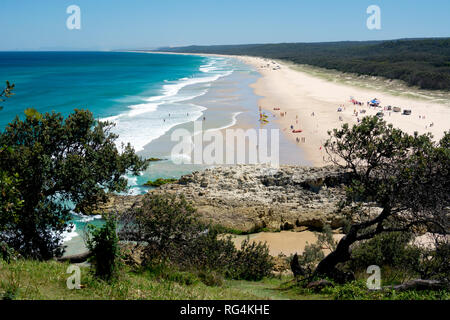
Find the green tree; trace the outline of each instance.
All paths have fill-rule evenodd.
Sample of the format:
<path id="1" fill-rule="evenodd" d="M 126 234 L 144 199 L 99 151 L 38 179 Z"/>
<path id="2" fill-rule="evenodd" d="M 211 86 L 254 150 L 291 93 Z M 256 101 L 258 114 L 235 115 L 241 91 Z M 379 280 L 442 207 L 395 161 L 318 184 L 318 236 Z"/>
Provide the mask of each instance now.
<path id="1" fill-rule="evenodd" d="M 315 273 L 339 279 L 343 274 L 335 267 L 340 263 L 348 261 L 351 255 L 350 246 L 358 241 L 370 239 L 379 234 L 390 232 L 405 232 L 421 227 L 448 235 L 449 229 L 448 208 L 450 204 L 450 163 L 449 134 L 445 133 L 441 141 L 436 143 L 430 135 L 409 135 L 375 117 L 365 117 L 359 125 L 355 125 L 351 128 L 346 124 L 340 129 L 335 129 L 324 146 L 332 163 L 348 170 L 352 177 L 352 182 L 347 188 L 347 197 L 343 206 L 351 208 L 349 220 L 354 222 L 345 236 L 340 240 L 335 249 L 318 264 Z"/>
<path id="2" fill-rule="evenodd" d="M 113 278 L 117 270 L 117 259 L 119 255 L 118 238 L 116 232 L 116 220 L 112 217 L 105 217 L 106 223 L 101 227 L 96 227 L 92 225 L 88 225 L 88 231 L 87 246 L 92 254 L 91 260 L 93 261 L 95 268 L 95 275 L 106 280 Z"/>
<path id="3" fill-rule="evenodd" d="M 9 223 L 18 221 L 17 211 L 24 204 L 18 189 L 19 177 L 17 173 L 11 174 L 6 171 L 0 169 L 0 233 L 2 233 L 9 229 Z M 0 102 L 6 101 L 4 100 L 14 94 L 12 92 L 14 84 L 12 86 L 7 80 L 6 87 L 0 94 Z M 9 260 L 9 255 L 10 249 L 6 243 L 0 241 L 0 252 L 5 260 Z M 11 152 L 11 148 L 0 146 L 0 154 Z M 0 106 L 0 110 L 2 110 L 3 106 Z"/>
<path id="4" fill-rule="evenodd" d="M 10 84 L 9 81 L 6 81 L 6 85 L 5 89 L 2 90 L 2 92 L 0 92 L 0 103 L 6 100 L 4 99 L 7 98 L 15 94 L 12 92 L 15 86 L 14 84 Z M 4 107 L 0 105 L 0 112 L 3 108 Z"/>
<path id="5" fill-rule="evenodd" d="M 123 176 L 128 173 L 136 175 L 147 167 L 147 162 L 139 158 L 129 144 L 118 150 L 115 144 L 117 136 L 111 132 L 114 124 L 106 122 L 97 122 L 90 111 L 77 109 L 65 119 L 61 114 L 56 112 L 42 114 L 28 109 L 24 121 L 17 117 L 5 129 L 0 135 L 0 145 L 8 146 L 10 152 L 0 152 L 0 170 L 19 174 L 20 179 L 17 185 L 24 201 L 22 207 L 17 210 L 16 218 L 8 220 L 6 230 L 0 234 L 0 241 L 4 241 L 25 256 L 40 259 L 48 259 L 62 254 L 61 242 L 61 233 L 70 229 L 68 222 L 70 218 L 70 203 L 75 204 L 77 210 L 87 213 L 98 203 L 107 200 L 106 191 L 116 192 L 126 191 L 127 181 Z"/>

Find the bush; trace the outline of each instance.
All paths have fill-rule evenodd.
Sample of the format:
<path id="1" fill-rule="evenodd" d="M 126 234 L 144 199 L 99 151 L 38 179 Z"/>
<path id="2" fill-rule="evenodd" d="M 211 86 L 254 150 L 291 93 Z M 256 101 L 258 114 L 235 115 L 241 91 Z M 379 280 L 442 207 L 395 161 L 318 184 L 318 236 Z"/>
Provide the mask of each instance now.
<path id="1" fill-rule="evenodd" d="M 1 259 L 7 263 L 10 263 L 12 259 L 15 259 L 16 255 L 15 251 L 11 248 L 9 247 L 7 243 L 3 242 L 0 242 L 0 259 Z"/>
<path id="2" fill-rule="evenodd" d="M 110 217 L 106 217 L 106 223 L 101 227 L 97 227 L 90 225 L 87 227 L 89 228 L 87 242 L 87 246 L 92 253 L 91 261 L 94 263 L 96 276 L 108 280 L 114 276 L 117 270 L 118 262 L 118 238 L 116 234 L 116 223 L 114 219 Z"/>
<path id="3" fill-rule="evenodd" d="M 352 270 L 357 271 L 366 270 L 368 266 L 372 265 L 396 267 L 404 269 L 407 268 L 411 269 L 414 266 L 418 264 L 419 258 L 419 250 L 409 244 L 413 236 L 409 233 L 392 232 L 394 233 L 390 233 L 380 234 L 367 241 L 356 244 L 352 251 L 351 258 L 349 265 Z"/>
<path id="4" fill-rule="evenodd" d="M 427 249 L 417 250 L 419 257 L 418 262 L 409 266 L 420 275 L 422 279 L 432 279 L 445 281 L 450 282 L 450 243 L 448 238 L 442 237 L 437 236 L 435 240 L 435 247 L 431 249 Z"/>
<path id="5" fill-rule="evenodd" d="M 241 250 L 237 250 L 230 238 L 221 238 L 218 229 L 204 224 L 199 221 L 195 208 L 181 196 L 170 195 L 164 196 L 157 195 L 146 197 L 141 208 L 130 211 L 122 216 L 123 227 L 119 233 L 121 240 L 134 241 L 143 246 L 143 264 L 150 268 L 155 265 L 163 264 L 183 270 L 210 272 L 214 272 L 236 279 L 258 280 L 270 274 L 273 267 L 272 259 L 265 244 L 257 244 L 246 241 L 242 244 Z"/>
<path id="6" fill-rule="evenodd" d="M 149 181 L 144 184 L 144 186 L 151 187 L 158 187 L 165 184 L 174 183 L 178 181 L 178 179 L 170 178 L 166 179 L 162 178 L 159 178 L 154 181 L 149 180 Z"/>
<path id="7" fill-rule="evenodd" d="M 262 279 L 264 277 L 270 275 L 274 265 L 272 257 L 269 254 L 269 249 L 266 243 L 261 243 L 251 242 L 246 238 L 241 245 L 241 249 L 236 252 L 234 277 L 238 279 L 257 281 Z"/>
<path id="8" fill-rule="evenodd" d="M 130 211 L 122 216 L 123 227 L 118 234 L 123 240 L 140 242 L 144 242 L 148 245 L 144 249 L 144 261 L 147 263 L 152 263 L 156 260 L 163 261 L 172 258 L 176 259 L 178 254 L 184 254 L 179 250 L 185 247 L 205 230 L 203 225 L 198 222 L 195 209 L 187 202 L 183 196 L 179 197 L 174 195 L 164 196 L 157 195 L 145 197 L 141 208 Z"/>
<path id="9" fill-rule="evenodd" d="M 201 270 L 197 273 L 199 278 L 205 285 L 210 286 L 222 286 L 223 284 L 223 277 L 221 274 L 214 271 L 209 271 Z"/>

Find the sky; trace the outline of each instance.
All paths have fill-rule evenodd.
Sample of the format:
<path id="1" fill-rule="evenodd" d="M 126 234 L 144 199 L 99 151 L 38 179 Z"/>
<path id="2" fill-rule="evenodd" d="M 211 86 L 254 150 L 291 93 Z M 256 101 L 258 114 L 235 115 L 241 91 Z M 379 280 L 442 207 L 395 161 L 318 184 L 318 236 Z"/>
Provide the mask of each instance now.
<path id="1" fill-rule="evenodd" d="M 0 39 L 0 50 L 103 50 L 126 49 L 149 49 L 167 46 L 264 43 L 297 42 L 315 42 L 359 40 L 381 40 L 407 38 L 442 37 L 450 37 L 450 0 L 444 0 L 295 0 L 125 0 L 0 0 L 0 28 L 2 35 Z M 370 15 L 365 12 L 370 5 L 378 5 L 381 13 L 381 30 L 368 30 L 366 22 Z M 80 29 L 68 29 L 66 23 L 70 15 L 66 11 L 70 5 L 77 5 L 80 9 Z"/>

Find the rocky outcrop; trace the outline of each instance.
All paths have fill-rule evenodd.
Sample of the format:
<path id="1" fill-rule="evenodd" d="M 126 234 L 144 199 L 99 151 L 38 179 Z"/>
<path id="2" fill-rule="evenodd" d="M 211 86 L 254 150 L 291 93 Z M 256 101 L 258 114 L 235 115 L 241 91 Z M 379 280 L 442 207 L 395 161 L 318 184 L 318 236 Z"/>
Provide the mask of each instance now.
<path id="1" fill-rule="evenodd" d="M 196 172 L 181 177 L 177 183 L 163 185 L 158 188 L 149 191 L 149 195 L 158 194 L 182 194 L 194 204 L 203 220 L 237 230 L 248 232 L 264 228 L 275 230 L 285 230 L 305 227 L 314 228 L 320 228 L 329 223 L 334 229 L 343 226 L 343 215 L 337 212 L 337 203 L 344 198 L 343 185 L 349 181 L 349 173 L 334 167 L 317 168 L 293 166 L 282 166 L 276 169 L 261 166 L 247 165 L 217 167 L 200 172 Z M 132 205 L 138 206 L 142 196 L 129 197 L 125 196 L 116 196 L 108 205 L 100 210 L 121 212 Z"/>

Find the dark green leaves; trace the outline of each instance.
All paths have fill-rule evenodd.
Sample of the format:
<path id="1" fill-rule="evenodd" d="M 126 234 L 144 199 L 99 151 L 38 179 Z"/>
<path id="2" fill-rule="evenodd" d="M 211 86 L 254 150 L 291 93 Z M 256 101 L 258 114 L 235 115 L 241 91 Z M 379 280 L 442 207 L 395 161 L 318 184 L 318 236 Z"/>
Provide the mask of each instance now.
<path id="1" fill-rule="evenodd" d="M 7 98 L 15 94 L 12 92 L 15 86 L 14 84 L 10 84 L 9 81 L 6 81 L 6 86 L 4 90 L 0 92 L 0 103 L 6 100 L 3 98 Z M 0 110 L 4 109 L 2 108 L 4 107 L 0 105 Z"/>
<path id="2" fill-rule="evenodd" d="M 116 192 L 126 191 L 127 183 L 123 176 L 128 173 L 137 174 L 147 166 L 147 162 L 139 158 L 130 145 L 124 147 L 122 151 L 117 150 L 115 142 L 117 136 L 111 132 L 112 124 L 95 121 L 92 113 L 86 110 L 76 110 L 65 120 L 61 114 L 55 112 L 40 114 L 35 110 L 27 109 L 25 121 L 18 118 L 8 125 L 0 137 L 0 144 L 9 147 L 10 152 L 0 152 L 0 170 L 18 174 L 21 178 L 17 186 L 21 193 L 24 201 L 23 207 L 18 210 L 19 221 L 10 225 L 8 240 L 10 245 L 19 250 L 25 255 L 43 259 L 49 258 L 60 253 L 61 233 L 67 230 L 67 222 L 70 218 L 70 212 L 67 203 L 72 201 L 82 213 L 89 213 L 98 203 L 107 200 L 105 191 Z"/>

